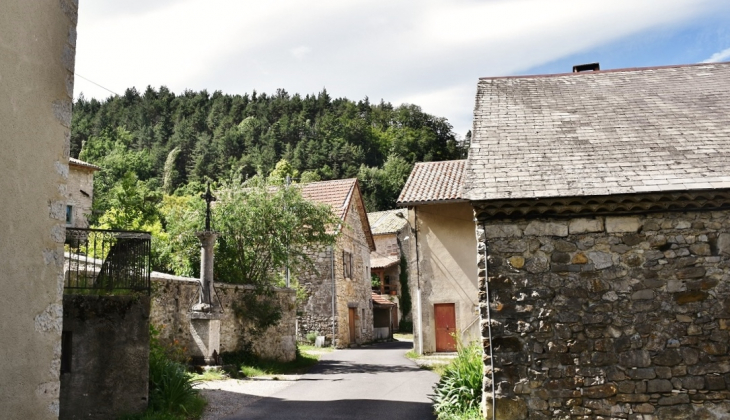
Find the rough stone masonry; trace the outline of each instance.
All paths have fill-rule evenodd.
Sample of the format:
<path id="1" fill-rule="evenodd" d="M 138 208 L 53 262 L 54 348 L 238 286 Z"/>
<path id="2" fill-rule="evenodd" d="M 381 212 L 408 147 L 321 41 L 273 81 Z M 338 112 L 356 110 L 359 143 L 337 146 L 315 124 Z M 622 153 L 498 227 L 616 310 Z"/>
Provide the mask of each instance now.
<path id="1" fill-rule="evenodd" d="M 497 419 L 711 419 L 730 418 L 730 357 L 728 353 L 730 310 L 730 213 L 720 212 L 668 212 L 635 216 L 558 219 L 481 221 L 477 232 L 480 250 L 480 289 L 485 358 L 485 404 L 491 404 L 492 383 L 495 387 Z M 492 361 L 489 357 L 489 316 L 491 315 Z M 490 365 L 494 361 L 494 384 Z"/>

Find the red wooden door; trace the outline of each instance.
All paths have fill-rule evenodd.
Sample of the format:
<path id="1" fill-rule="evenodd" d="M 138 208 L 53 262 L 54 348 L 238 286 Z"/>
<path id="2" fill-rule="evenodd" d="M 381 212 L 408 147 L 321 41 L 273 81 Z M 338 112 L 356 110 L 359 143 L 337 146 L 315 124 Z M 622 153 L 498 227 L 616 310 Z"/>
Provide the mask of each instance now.
<path id="1" fill-rule="evenodd" d="M 447 304 L 434 304 L 434 310 L 436 333 L 436 352 L 452 352 L 456 351 L 456 343 L 454 337 L 451 335 L 456 332 L 455 313 L 455 304 L 451 303 Z"/>
<path id="2" fill-rule="evenodd" d="M 349 309 L 348 314 L 349 334 L 350 344 L 352 344 L 356 342 L 355 327 L 355 317 L 356 315 L 355 308 L 347 308 Z"/>

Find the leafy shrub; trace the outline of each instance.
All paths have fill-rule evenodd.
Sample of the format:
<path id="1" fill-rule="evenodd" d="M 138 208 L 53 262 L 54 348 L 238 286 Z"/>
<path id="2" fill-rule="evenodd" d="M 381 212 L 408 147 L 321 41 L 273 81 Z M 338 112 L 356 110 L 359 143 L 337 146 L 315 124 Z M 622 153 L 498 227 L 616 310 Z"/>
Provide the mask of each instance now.
<path id="1" fill-rule="evenodd" d="M 307 340 L 310 344 L 314 344 L 316 340 L 317 334 L 316 332 L 311 332 L 305 335 Z"/>
<path id="2" fill-rule="evenodd" d="M 434 389 L 434 394 L 430 396 L 439 419 L 471 419 L 465 415 L 475 412 L 478 413 L 481 399 L 483 372 L 482 374 L 482 350 L 477 341 L 465 347 L 458 341 L 458 355 L 444 370 L 443 374 Z"/>
<path id="3" fill-rule="evenodd" d="M 123 420 L 186 420 L 199 418 L 205 406 L 206 402 L 194 387 L 195 382 L 187 371 L 186 365 L 170 357 L 182 357 L 178 346 L 174 343 L 169 347 L 162 345 L 159 340 L 159 332 L 154 326 L 150 326 L 149 384 L 149 403 L 148 410 L 143 414 L 123 417 Z"/>

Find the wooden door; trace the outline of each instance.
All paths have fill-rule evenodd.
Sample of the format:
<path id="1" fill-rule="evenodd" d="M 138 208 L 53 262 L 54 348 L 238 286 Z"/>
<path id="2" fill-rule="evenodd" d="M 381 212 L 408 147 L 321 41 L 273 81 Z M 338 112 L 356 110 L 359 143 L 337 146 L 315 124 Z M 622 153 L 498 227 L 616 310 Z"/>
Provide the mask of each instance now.
<path id="1" fill-rule="evenodd" d="M 435 325 L 436 331 L 436 352 L 452 352 L 456 351 L 456 343 L 454 337 L 451 335 L 456 332 L 455 313 L 455 304 L 451 303 L 446 304 L 435 304 L 434 307 Z"/>
<path id="2" fill-rule="evenodd" d="M 355 319 L 356 315 L 356 308 L 348 308 L 349 337 L 350 341 L 350 344 L 354 344 L 356 341 Z"/>

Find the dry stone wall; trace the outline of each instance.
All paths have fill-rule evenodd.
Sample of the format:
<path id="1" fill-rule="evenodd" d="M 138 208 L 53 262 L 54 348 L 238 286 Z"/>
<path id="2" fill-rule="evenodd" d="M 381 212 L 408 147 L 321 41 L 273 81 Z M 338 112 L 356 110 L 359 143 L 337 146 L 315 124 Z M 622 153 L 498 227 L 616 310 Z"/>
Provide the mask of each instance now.
<path id="1" fill-rule="evenodd" d="M 726 212 L 690 212 L 686 213 L 661 213 L 635 216 L 479 222 L 480 297 L 485 357 L 485 404 L 491 403 L 492 379 L 490 364 L 494 361 L 494 384 L 498 419 L 601 419 L 616 418 L 649 420 L 730 418 L 730 356 L 728 350 L 730 319 L 730 214 Z M 491 320 L 493 361 L 489 357 L 489 316 Z"/>
<path id="2" fill-rule="evenodd" d="M 160 273 L 152 273 L 152 300 L 150 322 L 161 328 L 160 339 L 168 344 L 176 340 L 184 346 L 191 347 L 186 343 L 193 343 L 190 321 L 190 307 L 197 302 L 200 285 L 197 279 L 173 276 Z M 258 356 L 267 359 L 282 361 L 290 361 L 295 359 L 296 355 L 295 325 L 296 321 L 296 297 L 293 289 L 276 288 L 275 293 L 282 312 L 282 317 L 278 324 L 269 328 L 259 337 L 252 339 L 253 344 L 252 349 Z M 241 350 L 244 340 L 250 339 L 244 335 L 246 320 L 237 317 L 234 310 L 244 294 L 252 292 L 252 286 L 216 283 L 215 288 L 222 305 L 220 340 L 220 352 L 229 352 Z"/>

